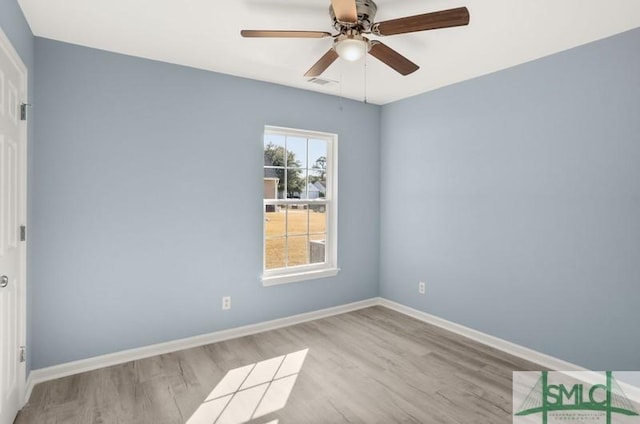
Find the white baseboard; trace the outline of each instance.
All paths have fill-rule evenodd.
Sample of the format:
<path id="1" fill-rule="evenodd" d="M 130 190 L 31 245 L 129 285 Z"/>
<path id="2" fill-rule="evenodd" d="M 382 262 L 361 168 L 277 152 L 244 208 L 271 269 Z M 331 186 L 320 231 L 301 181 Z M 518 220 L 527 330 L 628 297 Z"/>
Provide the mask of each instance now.
<path id="1" fill-rule="evenodd" d="M 585 368 L 470 328 L 409 307 L 380 297 L 370 299 L 296 315 L 250 325 L 138 348 L 71 362 L 31 371 L 26 382 L 24 401 L 28 400 L 35 385 L 42 382 L 149 357 L 173 352 L 276 329 L 378 305 L 385 307 L 476 341 L 499 350 L 529 361 L 551 370 L 570 371 L 587 371 Z"/>
<path id="2" fill-rule="evenodd" d="M 379 304 L 379 297 L 351 303 L 254 324 L 177 340 L 113 353 L 34 370 L 30 372 L 25 386 L 24 405 L 27 402 L 35 385 L 47 381 L 145 358 L 200 346 L 231 339 L 263 332 L 336 315 L 361 309 Z"/>
<path id="3" fill-rule="evenodd" d="M 505 340 L 435 316 L 409 307 L 380 297 L 379 305 L 383 306 L 425 322 L 439 327 L 502 351 L 540 365 L 551 370 L 572 371 L 587 371 L 582 367 L 560 359 L 553 357 Z"/>

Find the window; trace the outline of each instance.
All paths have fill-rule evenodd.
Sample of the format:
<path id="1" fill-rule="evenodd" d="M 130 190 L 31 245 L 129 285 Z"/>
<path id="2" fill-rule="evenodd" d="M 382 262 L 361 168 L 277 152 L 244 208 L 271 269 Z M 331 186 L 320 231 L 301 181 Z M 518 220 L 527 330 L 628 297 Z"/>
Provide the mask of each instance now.
<path id="1" fill-rule="evenodd" d="M 333 134 L 266 126 L 264 134 L 264 193 L 263 197 L 264 231 L 263 241 L 264 259 L 262 282 L 265 286 L 336 275 L 338 271 L 337 262 L 337 136 Z"/>

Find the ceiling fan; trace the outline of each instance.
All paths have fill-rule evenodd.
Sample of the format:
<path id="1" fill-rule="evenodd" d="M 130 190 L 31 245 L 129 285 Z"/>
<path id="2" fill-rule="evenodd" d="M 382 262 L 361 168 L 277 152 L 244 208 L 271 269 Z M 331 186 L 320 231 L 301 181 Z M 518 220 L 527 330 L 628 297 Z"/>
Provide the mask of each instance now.
<path id="1" fill-rule="evenodd" d="M 367 52 L 387 65 L 402 75 L 409 75 L 420 67 L 378 40 L 370 40 L 362 34 L 372 34 L 378 36 L 385 36 L 467 25 L 469 21 L 469 13 L 466 7 L 457 8 L 374 23 L 374 18 L 377 11 L 377 7 L 373 0 L 331 0 L 329 11 L 333 26 L 338 32 L 335 36 L 328 32 L 320 31 L 272 30 L 241 30 L 242 37 L 276 38 L 333 38 L 333 46 L 305 73 L 305 77 L 316 77 L 322 74 L 338 57 L 350 61 L 355 61 L 359 59 Z"/>

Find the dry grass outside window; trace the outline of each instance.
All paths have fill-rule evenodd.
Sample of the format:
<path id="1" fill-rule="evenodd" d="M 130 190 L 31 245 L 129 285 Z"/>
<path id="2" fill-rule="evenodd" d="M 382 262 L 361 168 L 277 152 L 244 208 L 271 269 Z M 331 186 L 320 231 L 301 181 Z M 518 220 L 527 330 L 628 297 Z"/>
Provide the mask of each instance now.
<path id="1" fill-rule="evenodd" d="M 281 268 L 287 266 L 305 265 L 309 263 L 309 241 L 326 240 L 326 213 L 305 209 L 283 208 L 276 212 L 265 212 L 265 264 L 267 269 Z"/>

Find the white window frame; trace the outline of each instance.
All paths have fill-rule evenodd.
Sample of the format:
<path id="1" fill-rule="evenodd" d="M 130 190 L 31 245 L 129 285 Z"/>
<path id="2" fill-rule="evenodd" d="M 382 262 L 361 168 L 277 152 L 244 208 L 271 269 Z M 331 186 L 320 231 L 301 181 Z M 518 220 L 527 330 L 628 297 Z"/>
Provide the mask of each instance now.
<path id="1" fill-rule="evenodd" d="M 338 136 L 335 134 L 273 126 L 265 126 L 264 135 L 272 134 L 326 140 L 327 146 L 326 190 L 324 199 L 263 199 L 263 217 L 266 205 L 294 205 L 298 204 L 315 205 L 326 204 L 327 222 L 325 248 L 325 262 L 272 269 L 266 269 L 266 225 L 263 218 L 263 272 L 261 279 L 263 286 L 269 286 L 327 277 L 336 276 L 340 270 L 337 265 L 337 239 L 338 233 L 337 229 L 338 213 Z"/>

